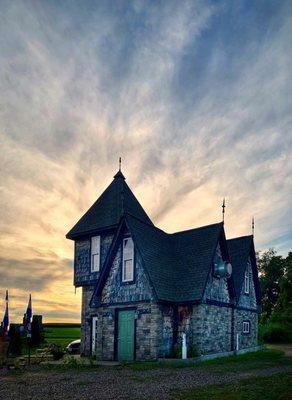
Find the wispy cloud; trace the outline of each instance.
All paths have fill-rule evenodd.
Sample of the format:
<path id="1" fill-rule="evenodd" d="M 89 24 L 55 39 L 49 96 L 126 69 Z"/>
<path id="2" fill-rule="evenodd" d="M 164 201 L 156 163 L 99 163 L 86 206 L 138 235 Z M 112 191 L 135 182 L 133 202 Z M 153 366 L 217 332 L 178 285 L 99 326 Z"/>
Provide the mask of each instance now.
<path id="1" fill-rule="evenodd" d="M 19 317 L 29 291 L 34 291 L 36 312 L 44 313 L 48 320 L 60 319 L 79 320 L 79 296 L 74 295 L 72 284 L 72 269 L 73 245 L 63 236 L 109 183 L 117 167 L 118 156 L 123 155 L 123 166 L 128 182 L 156 224 L 170 232 L 220 220 L 222 196 L 227 196 L 226 230 L 229 237 L 249 233 L 251 216 L 256 217 L 256 245 L 260 249 L 275 245 L 282 253 L 291 249 L 292 227 L 288 217 L 292 215 L 291 98 L 292 84 L 288 61 L 291 57 L 292 7 L 289 1 L 249 4 L 245 2 L 157 1 L 43 2 L 2 1 L 0 6 L 3 17 L 0 29 L 0 138 L 1 152 L 0 187 L 1 273 L 0 296 L 6 287 L 11 287 L 15 302 L 14 315 Z"/>

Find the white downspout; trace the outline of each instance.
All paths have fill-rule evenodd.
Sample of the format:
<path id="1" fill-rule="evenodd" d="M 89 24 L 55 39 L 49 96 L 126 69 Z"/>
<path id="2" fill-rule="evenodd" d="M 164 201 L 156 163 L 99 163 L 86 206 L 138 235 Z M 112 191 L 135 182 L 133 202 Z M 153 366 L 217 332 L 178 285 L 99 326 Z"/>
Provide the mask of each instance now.
<path id="1" fill-rule="evenodd" d="M 186 339 L 186 335 L 184 332 L 182 335 L 182 359 L 187 359 L 187 350 Z"/>

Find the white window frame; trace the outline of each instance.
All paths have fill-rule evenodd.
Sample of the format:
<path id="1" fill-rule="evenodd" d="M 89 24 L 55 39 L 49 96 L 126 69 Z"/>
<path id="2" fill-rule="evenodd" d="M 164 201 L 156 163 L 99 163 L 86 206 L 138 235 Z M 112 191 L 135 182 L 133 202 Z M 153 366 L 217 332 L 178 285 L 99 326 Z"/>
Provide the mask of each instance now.
<path id="1" fill-rule="evenodd" d="M 250 278 L 248 268 L 245 272 L 244 283 L 244 292 L 245 294 L 249 294 L 250 292 Z"/>
<path id="2" fill-rule="evenodd" d="M 131 237 L 127 237 L 123 239 L 123 252 L 122 269 L 122 282 L 132 282 L 134 279 L 134 245 L 133 241 Z M 124 249 L 125 245 L 125 241 L 128 241 L 126 240 L 131 240 L 132 242 L 133 249 L 131 258 L 125 258 L 125 254 Z M 125 262 L 130 260 L 132 261 L 131 266 L 132 267 L 131 270 L 132 270 L 131 277 L 130 279 L 124 279 L 125 266 Z"/>
<path id="3" fill-rule="evenodd" d="M 91 272 L 99 272 L 100 268 L 100 255 L 101 239 L 99 235 L 97 236 L 95 236 L 91 237 Z M 97 248 L 94 248 L 93 242 L 96 241 L 97 241 Z M 94 261 L 97 256 L 97 264 L 95 265 Z"/>
<path id="4" fill-rule="evenodd" d="M 244 334 L 249 334 L 250 332 L 250 321 L 243 321 L 243 330 L 242 330 Z"/>

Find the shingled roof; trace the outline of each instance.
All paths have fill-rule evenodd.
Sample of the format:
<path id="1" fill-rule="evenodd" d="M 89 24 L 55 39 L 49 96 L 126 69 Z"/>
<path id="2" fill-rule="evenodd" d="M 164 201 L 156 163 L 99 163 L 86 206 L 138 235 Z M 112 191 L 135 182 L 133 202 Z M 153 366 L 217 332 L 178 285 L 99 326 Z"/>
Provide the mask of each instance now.
<path id="1" fill-rule="evenodd" d="M 110 185 L 106 189 L 97 200 L 74 226 L 67 234 L 66 237 L 70 239 L 75 239 L 81 236 L 88 235 L 100 230 L 111 228 L 115 228 L 118 224 L 123 213 L 127 212 L 134 215 L 146 223 L 153 225 L 150 219 L 142 207 L 125 181 L 125 178 L 121 171 L 118 171 Z"/>
<path id="2" fill-rule="evenodd" d="M 248 260 L 251 256 L 251 261 L 254 281 L 256 293 L 258 304 L 260 303 L 259 283 L 254 250 L 253 238 L 252 234 L 248 236 L 244 236 L 227 240 L 228 251 L 230 256 L 233 269 L 233 275 L 235 291 L 237 299 L 238 300 L 240 296 L 244 280 L 244 276 Z"/>
<path id="3" fill-rule="evenodd" d="M 219 237 L 223 230 L 223 224 L 219 223 L 172 234 L 168 234 L 151 224 L 147 223 L 129 214 L 125 214 L 125 221 L 132 236 L 136 247 L 142 258 L 143 263 L 158 300 L 162 301 L 180 303 L 199 301 L 203 295 L 206 283 Z M 97 287 L 96 294 L 102 289 L 102 284 L 100 281 L 100 287 Z M 106 266 L 104 268 L 110 268 L 110 265 Z"/>

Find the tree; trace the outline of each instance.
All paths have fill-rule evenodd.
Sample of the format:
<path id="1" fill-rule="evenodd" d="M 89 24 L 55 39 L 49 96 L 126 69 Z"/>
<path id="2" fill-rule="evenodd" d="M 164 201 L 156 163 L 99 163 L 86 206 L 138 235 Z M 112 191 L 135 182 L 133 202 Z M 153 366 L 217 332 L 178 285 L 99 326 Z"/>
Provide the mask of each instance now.
<path id="1" fill-rule="evenodd" d="M 284 272 L 283 276 L 279 279 L 279 285 L 280 291 L 277 304 L 275 306 L 273 311 L 271 315 L 271 321 L 276 321 L 280 322 L 285 325 L 292 324 L 292 252 L 289 252 L 288 256 L 284 260 Z"/>
<path id="2" fill-rule="evenodd" d="M 288 257 L 277 256 L 275 250 L 271 249 L 262 255 L 258 255 L 258 265 L 260 273 L 260 279 L 262 294 L 262 301 L 263 311 L 261 319 L 261 335 L 264 340 L 269 342 L 288 341 L 292 341 L 292 252 L 289 252 Z"/>
<path id="3" fill-rule="evenodd" d="M 262 302 L 263 310 L 262 317 L 263 321 L 267 321 L 279 299 L 280 293 L 280 284 L 281 280 L 284 276 L 285 268 L 285 259 L 282 258 L 282 256 L 277 256 L 275 249 L 270 249 L 261 255 L 259 253 L 257 256 L 257 260 L 260 276 L 260 281 L 262 296 Z"/>

